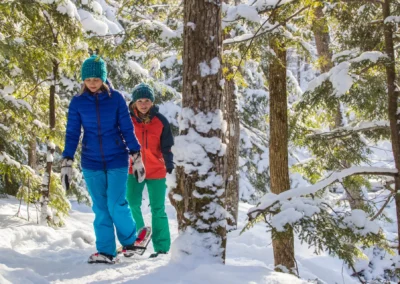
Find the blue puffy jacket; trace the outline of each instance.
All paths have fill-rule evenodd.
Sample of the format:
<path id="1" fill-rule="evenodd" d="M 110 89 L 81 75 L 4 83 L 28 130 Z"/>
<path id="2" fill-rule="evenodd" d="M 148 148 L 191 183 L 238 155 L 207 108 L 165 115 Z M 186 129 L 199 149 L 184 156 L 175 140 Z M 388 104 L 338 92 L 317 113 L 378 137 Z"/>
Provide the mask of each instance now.
<path id="1" fill-rule="evenodd" d="M 126 167 L 128 166 L 128 151 L 140 151 L 140 146 L 136 138 L 126 103 L 122 95 L 118 92 L 111 89 L 111 95 L 106 91 L 96 94 L 85 92 L 81 95 L 74 96 L 69 106 L 64 152 L 62 154 L 64 158 L 73 158 L 79 141 L 82 127 L 84 132 L 82 143 L 82 153 L 81 164 L 83 169 L 98 170 L 103 170 Z"/>

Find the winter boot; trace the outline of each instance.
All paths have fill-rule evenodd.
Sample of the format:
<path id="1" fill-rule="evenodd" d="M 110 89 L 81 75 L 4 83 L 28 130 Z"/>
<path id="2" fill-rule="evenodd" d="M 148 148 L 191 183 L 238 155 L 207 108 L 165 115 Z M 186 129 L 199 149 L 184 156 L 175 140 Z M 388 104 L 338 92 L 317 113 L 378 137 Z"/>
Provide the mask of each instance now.
<path id="1" fill-rule="evenodd" d="M 158 255 L 162 254 L 166 255 L 164 254 L 168 254 L 168 252 L 159 251 L 159 252 L 152 253 L 149 257 L 150 258 L 154 258 L 158 257 Z"/>

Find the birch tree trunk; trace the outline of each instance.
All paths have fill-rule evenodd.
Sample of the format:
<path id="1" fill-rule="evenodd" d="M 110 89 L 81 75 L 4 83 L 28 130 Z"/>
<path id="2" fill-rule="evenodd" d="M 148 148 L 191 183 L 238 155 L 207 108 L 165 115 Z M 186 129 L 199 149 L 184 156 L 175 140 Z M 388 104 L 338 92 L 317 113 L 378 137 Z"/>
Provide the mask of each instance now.
<path id="1" fill-rule="evenodd" d="M 270 41 L 270 47 L 276 55 L 270 59 L 268 73 L 270 97 L 270 143 L 269 147 L 270 165 L 270 171 L 271 191 L 275 194 L 279 194 L 289 189 L 290 187 L 288 163 L 288 125 L 286 75 L 286 49 L 285 44 L 280 37 L 271 36 Z M 295 267 L 294 248 L 294 237 L 292 228 L 287 224 L 285 233 L 280 233 L 277 238 L 274 238 L 272 242 L 274 254 L 274 259 L 276 270 L 283 271 L 282 265 L 293 272 Z"/>
<path id="2" fill-rule="evenodd" d="M 177 185 L 170 193 L 171 202 L 176 208 L 180 233 L 178 239 L 180 251 L 186 254 L 204 259 L 204 256 L 209 256 L 221 262 L 225 261 L 226 235 L 226 220 L 224 171 L 226 146 L 223 142 L 223 134 L 226 130 L 226 123 L 223 119 L 223 104 L 222 51 L 221 1 L 212 1 L 184 0 L 184 31 L 182 109 L 180 124 L 180 135 L 175 138 L 174 154 L 177 165 Z"/>
<path id="3" fill-rule="evenodd" d="M 46 224 L 52 220 L 51 215 L 49 211 L 48 205 L 49 201 L 49 196 L 51 180 L 51 172 L 53 160 L 53 156 L 55 149 L 55 145 L 49 141 L 48 140 L 47 147 L 47 156 L 46 169 L 42 179 L 42 185 L 40 203 L 41 208 L 40 213 L 40 223 L 42 224 Z"/>

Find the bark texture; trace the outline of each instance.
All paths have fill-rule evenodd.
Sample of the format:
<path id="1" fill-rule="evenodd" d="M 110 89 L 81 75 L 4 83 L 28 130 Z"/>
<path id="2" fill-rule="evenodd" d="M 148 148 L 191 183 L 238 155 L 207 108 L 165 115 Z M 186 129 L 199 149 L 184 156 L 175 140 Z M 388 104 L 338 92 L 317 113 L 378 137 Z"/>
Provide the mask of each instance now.
<path id="1" fill-rule="evenodd" d="M 228 224 L 236 228 L 237 226 L 239 199 L 239 151 L 240 129 L 238 110 L 237 105 L 236 87 L 234 81 L 235 80 L 227 80 L 225 84 L 226 111 L 227 129 L 225 140 L 227 144 L 226 157 L 225 184 L 226 182 L 226 207 L 228 212 L 233 218 L 233 220 L 228 220 Z"/>
<path id="2" fill-rule="evenodd" d="M 52 167 L 53 162 L 48 160 L 46 164 L 46 169 L 43 177 L 42 184 L 41 193 L 40 204 L 41 208 L 40 221 L 41 224 L 46 224 L 52 220 L 51 216 L 49 213 L 48 206 L 50 198 L 49 197 L 51 181 L 51 177 Z M 52 156 L 53 156 L 55 149 L 52 144 L 48 143 L 47 148 L 47 157 Z"/>
<path id="3" fill-rule="evenodd" d="M 276 56 L 270 59 L 268 74 L 270 97 L 270 143 L 269 147 L 270 165 L 270 171 L 271 191 L 275 194 L 282 193 L 290 188 L 288 161 L 288 122 L 287 105 L 286 72 L 286 49 L 283 42 L 277 37 L 271 37 L 270 42 L 270 48 L 275 52 Z M 291 227 L 287 225 L 285 233 L 279 234 L 278 238 L 274 238 L 272 242 L 273 246 L 275 267 L 280 271 L 279 266 L 284 266 L 290 270 L 295 268 L 294 249 L 294 242 L 293 231 Z"/>
<path id="4" fill-rule="evenodd" d="M 32 134 L 32 138 L 29 140 L 28 157 L 28 165 L 34 170 L 36 170 L 37 164 L 37 158 L 36 143 L 36 139 Z"/>
<path id="5" fill-rule="evenodd" d="M 207 131 L 202 131 L 199 123 L 191 119 L 193 117 L 184 117 L 184 110 L 192 111 L 194 116 L 203 114 L 213 116 L 223 112 L 222 50 L 221 1 L 208 1 L 184 0 L 184 32 L 182 105 L 183 109 L 182 119 L 186 119 L 187 123 L 183 128 L 181 125 L 180 134 L 175 140 L 186 139 L 190 131 L 204 138 L 220 139 L 222 147 L 224 127 L 213 127 Z M 199 233 L 211 233 L 217 241 L 220 248 L 214 256 L 219 257 L 224 261 L 225 257 L 226 238 L 225 183 L 223 182 L 225 162 L 224 152 L 219 151 L 213 152 L 204 148 L 213 166 L 206 173 L 190 170 L 193 166 L 194 161 L 177 160 L 177 185 L 170 193 L 171 203 L 176 207 L 179 229 L 182 233 L 190 227 Z M 213 176 L 219 177 L 222 182 L 218 184 L 208 184 L 202 183 L 208 178 L 213 181 Z M 212 248 L 204 242 L 205 250 Z M 180 195 L 182 199 L 173 198 Z"/>
<path id="6" fill-rule="evenodd" d="M 224 133 L 225 141 L 227 145 L 225 167 L 225 176 L 224 176 L 226 191 L 226 207 L 228 212 L 233 218 L 228 219 L 228 223 L 231 227 L 232 230 L 237 228 L 239 200 L 239 173 L 238 169 L 239 165 L 239 147 L 240 133 L 239 112 L 237 106 L 237 100 L 236 85 L 234 79 L 227 79 L 225 82 L 224 91 L 225 111 L 225 115 L 227 123 L 227 131 Z M 230 63 L 224 60 L 224 66 L 228 74 L 233 74 L 234 72 Z M 223 36 L 225 40 L 231 36 L 226 33 Z M 234 4 L 238 5 L 241 1 L 235 0 Z M 230 1 L 225 0 L 228 5 Z"/>

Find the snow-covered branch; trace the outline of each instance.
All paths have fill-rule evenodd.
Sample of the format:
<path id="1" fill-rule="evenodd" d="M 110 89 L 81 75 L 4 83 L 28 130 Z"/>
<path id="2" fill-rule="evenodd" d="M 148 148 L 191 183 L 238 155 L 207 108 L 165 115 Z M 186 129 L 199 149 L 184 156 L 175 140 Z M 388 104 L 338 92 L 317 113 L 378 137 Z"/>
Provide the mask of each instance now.
<path id="1" fill-rule="evenodd" d="M 397 176 L 397 169 L 374 167 L 352 167 L 342 171 L 333 173 L 331 176 L 313 185 L 305 187 L 301 187 L 290 189 L 277 195 L 272 193 L 268 193 L 261 198 L 261 202 L 258 206 L 251 208 L 248 212 L 249 219 L 252 220 L 278 202 L 300 197 L 309 194 L 313 194 L 335 182 L 340 181 L 349 176 L 358 175 L 376 175 Z"/>
<path id="2" fill-rule="evenodd" d="M 309 8 L 309 6 L 307 6 L 302 8 L 278 24 L 278 23 L 273 25 L 268 29 L 261 32 L 262 28 L 264 25 L 268 20 L 268 19 L 264 22 L 254 35 L 249 35 L 248 33 L 245 37 L 241 36 L 236 37 L 227 39 L 223 42 L 224 45 L 228 44 L 241 43 L 239 42 L 251 41 L 248 47 L 249 48 L 250 47 L 253 40 L 268 33 L 269 33 L 282 26 L 295 17 L 303 11 Z"/>
<path id="3" fill-rule="evenodd" d="M 389 121 L 373 121 L 371 122 L 362 122 L 360 123 L 356 126 L 348 126 L 337 128 L 331 131 L 321 132 L 315 132 L 306 136 L 308 138 L 317 138 L 332 139 L 344 137 L 348 136 L 354 133 L 360 132 L 377 130 L 382 129 L 389 129 L 390 125 L 389 126 Z"/>
<path id="4" fill-rule="evenodd" d="M 349 3 L 353 3 L 357 2 L 360 3 L 364 2 L 371 3 L 382 4 L 383 2 L 384 1 L 376 0 L 340 0 L 343 2 Z"/>
<path id="5" fill-rule="evenodd" d="M 388 59 L 387 55 L 377 51 L 368 51 L 361 54 L 357 57 L 350 59 L 350 60 L 341 62 L 328 71 L 329 72 L 324 73 L 310 81 L 308 86 L 306 92 L 314 92 L 315 89 L 321 86 L 324 82 L 329 80 L 332 85 L 333 89 L 333 93 L 331 95 L 338 97 L 345 95 L 350 89 L 353 85 L 355 80 L 359 80 L 357 76 L 351 72 L 354 67 L 360 63 L 369 61 L 370 64 L 377 64 L 381 60 L 386 60 Z M 336 57 L 339 57 L 337 53 Z"/>

